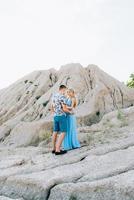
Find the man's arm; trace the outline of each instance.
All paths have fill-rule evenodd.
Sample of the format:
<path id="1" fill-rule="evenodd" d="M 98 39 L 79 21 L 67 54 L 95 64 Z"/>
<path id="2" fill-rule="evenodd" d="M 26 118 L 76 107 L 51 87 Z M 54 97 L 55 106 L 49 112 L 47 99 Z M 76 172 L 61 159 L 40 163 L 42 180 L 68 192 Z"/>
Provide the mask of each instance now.
<path id="1" fill-rule="evenodd" d="M 51 106 L 51 113 L 54 113 L 54 108 L 52 103 Z"/>
<path id="2" fill-rule="evenodd" d="M 67 103 L 67 98 L 64 96 L 62 96 L 61 101 L 62 109 L 64 112 L 71 113 L 71 110 L 73 109 L 68 108 L 67 104 L 66 101 Z"/>
<path id="3" fill-rule="evenodd" d="M 76 102 L 75 99 L 72 99 L 72 103 L 71 106 L 66 105 L 66 108 L 70 111 L 72 111 L 75 106 Z"/>
<path id="4" fill-rule="evenodd" d="M 62 108 L 64 112 L 71 113 L 70 107 L 69 109 L 66 104 L 62 104 Z"/>

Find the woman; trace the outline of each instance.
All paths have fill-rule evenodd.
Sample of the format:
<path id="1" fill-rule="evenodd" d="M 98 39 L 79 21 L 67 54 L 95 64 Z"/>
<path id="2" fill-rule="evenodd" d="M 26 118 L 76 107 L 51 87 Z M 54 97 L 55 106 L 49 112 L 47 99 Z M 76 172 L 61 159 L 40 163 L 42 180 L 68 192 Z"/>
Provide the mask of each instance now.
<path id="1" fill-rule="evenodd" d="M 71 114 L 67 114 L 67 131 L 63 142 L 63 146 L 64 150 L 68 150 L 78 148 L 80 147 L 80 144 L 78 140 L 77 129 L 77 125 L 76 118 L 73 112 L 73 111 L 76 107 L 77 105 L 75 93 L 73 89 L 69 89 L 67 92 L 67 103 L 66 101 L 67 107 L 71 110 L 73 110 L 69 113 Z"/>

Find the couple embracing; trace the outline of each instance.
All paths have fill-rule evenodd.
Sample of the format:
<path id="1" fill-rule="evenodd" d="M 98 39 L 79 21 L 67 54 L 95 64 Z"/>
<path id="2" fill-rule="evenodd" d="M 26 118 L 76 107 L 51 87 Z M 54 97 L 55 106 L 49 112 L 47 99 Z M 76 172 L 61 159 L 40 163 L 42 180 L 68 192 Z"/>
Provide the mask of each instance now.
<path id="1" fill-rule="evenodd" d="M 53 134 L 52 138 L 53 148 L 52 153 L 56 154 L 54 155 L 59 155 L 67 153 L 67 150 L 75 149 L 80 147 L 80 142 L 79 144 L 77 133 L 77 129 L 76 118 L 74 114 L 74 109 L 75 109 L 77 105 L 76 100 L 75 93 L 73 89 L 66 89 L 68 88 L 64 85 L 60 85 L 58 93 L 53 94 L 52 99 L 52 112 L 54 113 L 53 130 Z"/>

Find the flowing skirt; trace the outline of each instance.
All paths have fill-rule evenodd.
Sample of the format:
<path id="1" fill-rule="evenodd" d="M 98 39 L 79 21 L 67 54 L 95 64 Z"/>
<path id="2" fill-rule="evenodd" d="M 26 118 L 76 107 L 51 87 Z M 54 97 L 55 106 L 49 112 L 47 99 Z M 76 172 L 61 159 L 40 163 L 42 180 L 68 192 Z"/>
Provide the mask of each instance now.
<path id="1" fill-rule="evenodd" d="M 63 147 L 66 151 L 67 150 L 78 148 L 80 147 L 80 144 L 78 140 L 77 124 L 75 115 L 67 115 L 67 130 L 63 143 Z"/>

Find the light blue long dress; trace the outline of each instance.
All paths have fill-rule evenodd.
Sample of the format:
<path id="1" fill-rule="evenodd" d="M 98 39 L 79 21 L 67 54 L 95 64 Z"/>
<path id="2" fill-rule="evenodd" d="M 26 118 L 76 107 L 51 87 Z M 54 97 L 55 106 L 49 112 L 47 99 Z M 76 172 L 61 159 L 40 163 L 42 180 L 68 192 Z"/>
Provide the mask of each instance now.
<path id="1" fill-rule="evenodd" d="M 76 116 L 73 114 L 67 114 L 67 130 L 63 143 L 63 147 L 65 150 L 69 150 L 77 148 L 81 147 L 80 146 L 80 144 L 78 140 L 77 124 L 76 120 Z M 67 101 L 67 105 L 70 106 L 71 106 L 72 103 L 71 99 L 68 98 Z"/>

